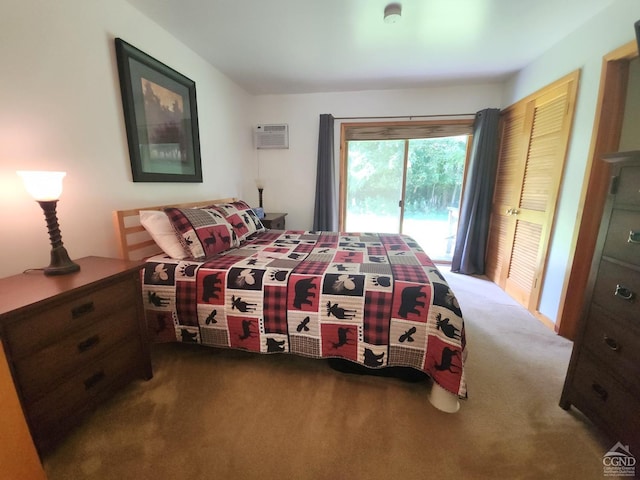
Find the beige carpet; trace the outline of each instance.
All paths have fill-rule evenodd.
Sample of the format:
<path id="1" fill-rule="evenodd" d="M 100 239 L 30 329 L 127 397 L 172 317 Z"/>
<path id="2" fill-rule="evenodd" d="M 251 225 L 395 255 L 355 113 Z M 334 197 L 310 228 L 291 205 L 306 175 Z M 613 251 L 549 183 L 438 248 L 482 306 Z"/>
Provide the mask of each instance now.
<path id="1" fill-rule="evenodd" d="M 488 280 L 451 274 L 446 266 L 441 268 L 458 297 L 466 320 L 468 345 L 467 372 L 469 396 L 456 415 L 437 411 L 427 402 L 428 383 L 412 384 L 388 378 L 344 374 L 330 369 L 325 362 L 288 355 L 265 355 L 176 344 L 157 346 L 153 349 L 155 377 L 149 382 L 136 382 L 99 409 L 54 452 L 43 460 L 49 480 L 86 479 L 114 480 L 135 479 L 264 479 L 603 479 L 602 456 L 611 446 L 577 411 L 565 412 L 558 404 L 572 343 L 553 334 Z"/>

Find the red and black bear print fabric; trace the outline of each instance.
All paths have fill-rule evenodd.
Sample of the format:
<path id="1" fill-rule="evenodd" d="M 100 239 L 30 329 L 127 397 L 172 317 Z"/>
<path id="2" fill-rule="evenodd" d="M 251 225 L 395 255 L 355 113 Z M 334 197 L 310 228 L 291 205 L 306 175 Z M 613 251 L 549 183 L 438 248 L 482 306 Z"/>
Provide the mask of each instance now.
<path id="1" fill-rule="evenodd" d="M 284 352 L 319 358 L 344 358 L 368 367 L 407 366 L 426 372 L 445 389 L 462 397 L 466 396 L 464 373 L 465 333 L 462 315 L 456 299 L 445 280 L 430 259 L 410 237 L 394 234 L 279 231 L 266 231 L 240 246 L 200 263 L 176 260 L 160 256 L 152 258 L 144 269 L 143 285 L 147 322 L 156 341 L 181 341 L 267 353 Z"/>

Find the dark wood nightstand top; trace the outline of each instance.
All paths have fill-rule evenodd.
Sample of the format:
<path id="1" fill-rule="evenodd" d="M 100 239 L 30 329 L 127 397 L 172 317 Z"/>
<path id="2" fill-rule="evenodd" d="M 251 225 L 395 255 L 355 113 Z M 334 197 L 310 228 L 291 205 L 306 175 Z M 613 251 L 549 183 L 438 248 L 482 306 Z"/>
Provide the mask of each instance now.
<path id="1" fill-rule="evenodd" d="M 263 220 L 272 221 L 276 220 L 289 214 L 285 213 L 265 213 L 265 216 Z"/>
<path id="2" fill-rule="evenodd" d="M 73 261 L 81 266 L 80 271 L 64 275 L 45 276 L 42 270 L 32 270 L 12 276 L 0 279 L 0 316 L 38 303 L 92 284 L 109 277 L 122 275 L 141 268 L 144 263 L 136 261 L 128 261 L 119 259 L 90 256 Z"/>

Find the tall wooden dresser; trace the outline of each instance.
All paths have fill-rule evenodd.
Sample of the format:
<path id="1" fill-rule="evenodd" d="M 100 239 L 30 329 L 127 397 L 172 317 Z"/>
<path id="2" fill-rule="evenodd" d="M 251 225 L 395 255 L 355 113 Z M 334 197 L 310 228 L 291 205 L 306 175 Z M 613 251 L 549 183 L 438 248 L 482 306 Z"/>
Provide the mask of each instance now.
<path id="1" fill-rule="evenodd" d="M 612 442 L 619 442 L 630 446 L 630 451 L 640 459 L 640 151 L 606 155 L 604 160 L 610 164 L 611 180 L 609 193 L 604 209 L 587 289 L 588 300 L 583 312 L 560 402 L 562 408 L 567 409 L 574 405 L 611 437 Z"/>

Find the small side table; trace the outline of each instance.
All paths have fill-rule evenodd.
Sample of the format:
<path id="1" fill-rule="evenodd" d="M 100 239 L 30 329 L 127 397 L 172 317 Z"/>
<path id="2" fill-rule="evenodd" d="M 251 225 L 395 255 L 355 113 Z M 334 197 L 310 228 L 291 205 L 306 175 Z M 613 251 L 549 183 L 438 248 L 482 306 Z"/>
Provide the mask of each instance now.
<path id="1" fill-rule="evenodd" d="M 281 230 L 285 230 L 285 217 L 288 213 L 265 213 L 265 217 L 261 220 L 264 226 L 268 229 Z"/>

